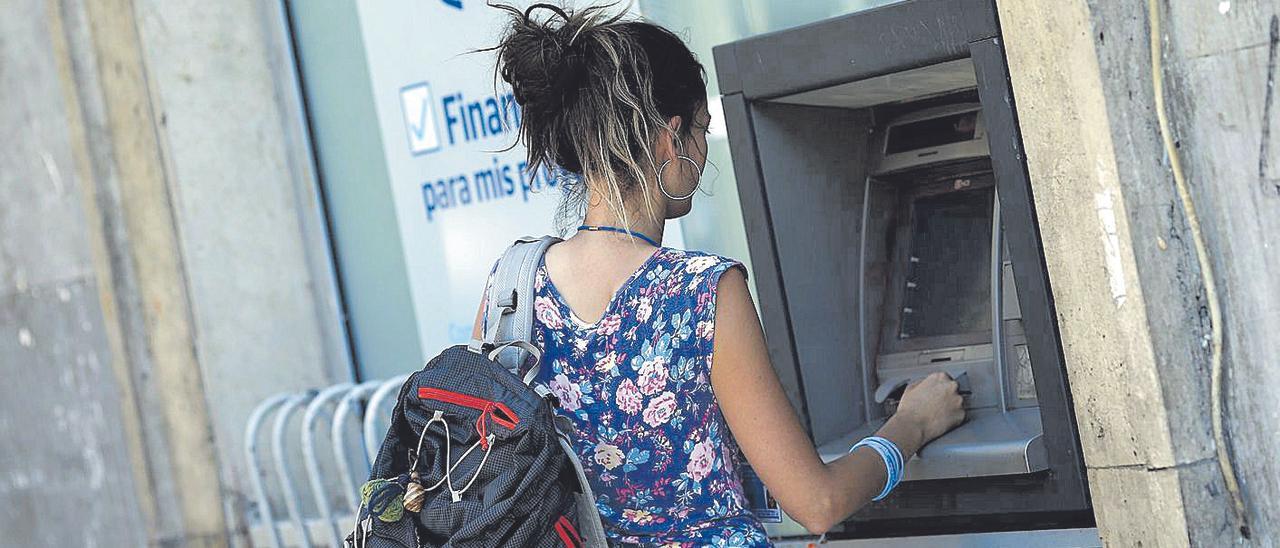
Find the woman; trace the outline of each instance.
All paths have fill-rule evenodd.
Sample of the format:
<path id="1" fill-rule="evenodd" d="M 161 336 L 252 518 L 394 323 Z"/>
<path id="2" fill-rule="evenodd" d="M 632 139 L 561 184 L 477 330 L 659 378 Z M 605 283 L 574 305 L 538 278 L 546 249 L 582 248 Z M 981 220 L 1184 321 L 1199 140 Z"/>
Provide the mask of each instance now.
<path id="1" fill-rule="evenodd" d="M 610 541 L 619 544 L 706 546 L 768 546 L 764 528 L 746 507 L 738 470 L 743 454 L 786 513 L 817 535 L 843 520 L 885 489 L 891 459 L 869 444 L 832 463 L 822 463 L 790 406 L 771 365 L 741 262 L 711 254 L 661 247 L 664 221 L 687 214 L 706 159 L 708 116 L 703 68 L 679 38 L 659 26 L 607 17 L 599 7 L 573 11 L 539 3 L 525 11 L 501 6 L 512 14 L 512 24 L 498 46 L 498 70 L 522 108 L 521 138 L 528 148 L 531 171 L 548 165 L 580 175 L 567 187 L 561 218 L 582 215 L 583 225 L 571 238 L 550 247 L 536 274 L 535 341 L 544 351 L 540 377 L 559 398 L 558 413 L 573 420 L 580 435 L 574 444 L 591 480 Z M 897 412 L 876 435 L 894 444 L 907 459 L 921 446 L 964 419 L 955 382 L 939 373 L 907 389 Z M 483 315 L 477 313 L 474 337 L 483 331 Z"/>

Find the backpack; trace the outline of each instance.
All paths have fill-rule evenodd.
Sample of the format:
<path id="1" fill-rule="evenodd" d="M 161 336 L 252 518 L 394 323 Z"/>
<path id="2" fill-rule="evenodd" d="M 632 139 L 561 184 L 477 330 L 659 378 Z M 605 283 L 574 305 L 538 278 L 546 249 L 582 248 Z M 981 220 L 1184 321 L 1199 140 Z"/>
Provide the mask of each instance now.
<path id="1" fill-rule="evenodd" d="M 553 413 L 557 400 L 545 386 L 532 384 L 538 372 L 541 351 L 532 343 L 534 274 L 545 249 L 559 239 L 548 237 L 519 239 L 501 256 L 486 298 L 486 329 L 482 339 L 447 348 L 404 382 L 399 392 L 390 425 L 372 467 L 369 481 L 362 486 L 356 526 L 347 539 L 347 546 L 355 548 L 482 547 L 607 547 L 593 494 L 571 443 L 573 426 Z"/>

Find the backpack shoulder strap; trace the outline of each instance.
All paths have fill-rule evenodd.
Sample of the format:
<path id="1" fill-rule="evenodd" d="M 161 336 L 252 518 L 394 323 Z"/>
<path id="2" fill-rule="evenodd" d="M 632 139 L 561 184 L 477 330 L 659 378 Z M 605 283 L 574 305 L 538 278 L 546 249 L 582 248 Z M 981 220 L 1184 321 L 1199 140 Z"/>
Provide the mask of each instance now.
<path id="1" fill-rule="evenodd" d="M 482 340 L 473 340 L 469 346 L 474 351 L 488 351 L 497 355 L 493 357 L 516 375 L 529 357 L 539 358 L 531 342 L 534 319 L 534 283 L 537 267 L 547 248 L 561 239 L 551 236 L 519 238 L 505 251 L 499 260 L 490 286 L 486 295 L 485 330 Z"/>
<path id="2" fill-rule="evenodd" d="M 548 247 L 561 239 L 551 236 L 544 236 L 540 238 L 522 237 L 505 251 L 499 261 L 486 296 L 485 329 L 482 339 L 470 341 L 469 349 L 478 352 L 486 352 L 518 377 L 524 363 L 531 357 L 534 361 L 522 378 L 527 386 L 537 376 L 540 351 L 533 343 L 535 279 L 537 268 Z M 557 441 L 568 458 L 580 488 L 577 497 L 580 531 L 586 547 L 606 547 L 607 543 L 600 515 L 595 506 L 595 498 L 580 461 L 569 442 L 572 424 L 556 421 Z M 544 385 L 533 386 L 539 396 L 546 397 L 551 393 Z"/>
<path id="3" fill-rule="evenodd" d="M 583 547 L 608 547 L 607 539 L 600 514 L 596 505 L 596 498 L 582 466 L 581 462 L 568 437 L 562 433 L 556 437 L 570 464 L 580 487 L 579 492 L 575 494 L 578 511 L 578 525 Z"/>

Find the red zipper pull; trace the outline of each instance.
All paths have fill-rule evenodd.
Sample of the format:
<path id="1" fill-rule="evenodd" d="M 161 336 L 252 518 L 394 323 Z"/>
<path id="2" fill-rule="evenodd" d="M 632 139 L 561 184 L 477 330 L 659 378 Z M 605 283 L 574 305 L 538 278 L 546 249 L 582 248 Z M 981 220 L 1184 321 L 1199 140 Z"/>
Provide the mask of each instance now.
<path id="1" fill-rule="evenodd" d="M 477 420 L 476 425 L 476 430 L 479 437 L 479 442 L 482 448 L 487 451 L 490 448 L 487 440 L 487 423 L 486 419 L 491 413 L 494 405 L 490 402 L 485 406 Z"/>

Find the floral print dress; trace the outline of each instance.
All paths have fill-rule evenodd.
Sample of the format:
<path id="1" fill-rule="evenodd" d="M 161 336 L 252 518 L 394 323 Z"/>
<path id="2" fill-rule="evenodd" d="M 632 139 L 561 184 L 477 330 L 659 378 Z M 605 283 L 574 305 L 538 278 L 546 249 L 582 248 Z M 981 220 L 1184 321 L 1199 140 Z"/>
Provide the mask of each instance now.
<path id="1" fill-rule="evenodd" d="M 711 254 L 662 247 L 656 250 L 617 291 L 599 321 L 590 324 L 575 315 L 550 279 L 542 262 L 535 276 L 535 342 L 544 352 L 538 380 L 546 384 L 561 402 L 557 414 L 570 418 L 577 428 L 575 447 L 591 482 L 611 545 L 756 547 L 771 545 L 761 524 L 747 507 L 738 470 L 740 453 L 722 415 L 711 386 L 716 286 L 723 271 L 742 263 Z"/>

